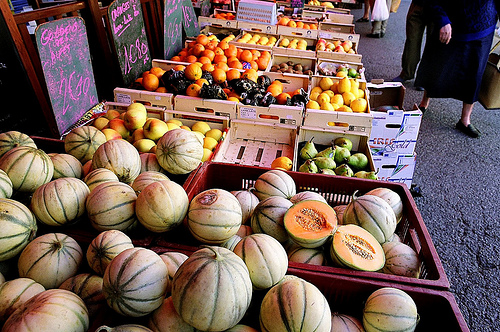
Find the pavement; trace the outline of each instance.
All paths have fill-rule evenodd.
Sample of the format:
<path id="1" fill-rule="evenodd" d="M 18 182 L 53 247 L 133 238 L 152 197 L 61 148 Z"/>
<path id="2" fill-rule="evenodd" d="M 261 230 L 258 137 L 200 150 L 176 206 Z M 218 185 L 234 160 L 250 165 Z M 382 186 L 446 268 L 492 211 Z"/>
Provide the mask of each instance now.
<path id="1" fill-rule="evenodd" d="M 450 288 L 471 331 L 492 332 L 500 331 L 500 237 L 499 229 L 500 219 L 500 205 L 497 201 L 500 193 L 500 110 L 486 110 L 479 103 L 475 104 L 471 120 L 482 133 L 479 139 L 469 138 L 454 128 L 460 117 L 462 102 L 451 99 L 433 99 L 423 116 L 416 146 L 417 161 L 412 184 L 420 189 L 422 195 L 414 199 L 433 241 L 450 283 Z M 399 74 L 405 35 L 405 19 L 411 0 L 402 0 L 398 12 L 390 14 L 386 36 L 381 39 L 366 38 L 371 28 L 371 23 L 355 23 L 355 32 L 361 36 L 358 48 L 364 66 L 367 80 L 380 79 L 390 81 Z M 406 89 L 404 108 L 409 109 L 421 100 L 423 92 L 416 90 L 412 81 L 404 82 Z M 363 9 L 353 9 L 354 20 L 363 16 Z"/>

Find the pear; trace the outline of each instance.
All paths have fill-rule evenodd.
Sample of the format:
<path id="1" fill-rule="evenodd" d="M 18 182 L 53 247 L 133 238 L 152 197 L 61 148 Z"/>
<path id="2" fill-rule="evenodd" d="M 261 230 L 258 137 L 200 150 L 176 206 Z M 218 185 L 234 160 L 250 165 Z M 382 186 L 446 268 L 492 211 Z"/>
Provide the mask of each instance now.
<path id="1" fill-rule="evenodd" d="M 305 143 L 305 144 L 301 149 L 299 153 L 301 158 L 305 160 L 311 159 L 315 157 L 316 156 L 318 152 L 313 142 L 314 137 L 312 137 L 309 141 Z"/>
<path id="2" fill-rule="evenodd" d="M 362 170 L 366 168 L 368 164 L 368 159 L 367 157 L 364 153 L 358 152 L 351 155 L 347 158 L 347 164 L 354 169 L 358 170 Z"/>
<path id="3" fill-rule="evenodd" d="M 336 168 L 336 164 L 333 158 L 327 157 L 323 157 L 319 156 L 321 157 L 315 157 L 313 160 L 318 168 L 321 169 L 332 169 Z"/>
<path id="4" fill-rule="evenodd" d="M 338 166 L 335 170 L 336 175 L 343 176 L 352 177 L 354 174 L 352 169 L 346 164 L 341 164 L 343 165 Z"/>
<path id="5" fill-rule="evenodd" d="M 377 172 L 371 171 L 370 172 L 364 171 L 359 171 L 354 174 L 354 177 L 368 179 L 374 180 L 378 180 Z"/>
<path id="6" fill-rule="evenodd" d="M 350 151 L 352 151 L 352 147 L 353 143 L 352 142 L 349 138 L 343 137 L 338 137 L 334 140 L 333 144 L 338 146 L 346 148 Z"/>
<path id="7" fill-rule="evenodd" d="M 314 157 L 324 157 L 331 158 L 333 159 L 335 155 L 335 148 L 333 147 L 329 147 L 325 149 L 317 153 L 318 154 Z"/>
<path id="8" fill-rule="evenodd" d="M 316 173 L 318 172 L 318 168 L 315 163 L 312 159 L 308 159 L 300 166 L 298 170 L 299 172 L 310 173 Z"/>
<path id="9" fill-rule="evenodd" d="M 336 175 L 335 171 L 332 169 L 321 169 L 320 173 L 322 174 L 331 175 Z"/>
<path id="10" fill-rule="evenodd" d="M 340 164 L 346 161 L 350 156 L 351 155 L 349 150 L 347 148 L 338 146 L 335 146 L 335 152 L 334 161 L 338 164 Z"/>

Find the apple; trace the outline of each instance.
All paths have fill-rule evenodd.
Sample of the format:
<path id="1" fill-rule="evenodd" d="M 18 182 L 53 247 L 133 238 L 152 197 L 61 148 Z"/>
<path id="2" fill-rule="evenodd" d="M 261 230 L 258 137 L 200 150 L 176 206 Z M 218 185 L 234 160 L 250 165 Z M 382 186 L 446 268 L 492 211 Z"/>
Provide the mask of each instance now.
<path id="1" fill-rule="evenodd" d="M 345 41 L 343 41 L 340 46 L 342 46 L 343 47 L 345 52 L 348 52 L 352 47 L 352 42 L 347 40 Z"/>
<path id="2" fill-rule="evenodd" d="M 132 131 L 136 129 L 141 128 L 143 127 L 147 119 L 147 112 L 145 108 L 136 107 L 128 110 L 124 113 L 124 123 L 128 130 Z"/>
<path id="3" fill-rule="evenodd" d="M 144 137 L 152 140 L 156 142 L 159 139 L 169 130 L 167 124 L 163 121 L 159 119 L 153 118 L 149 118 L 146 122 L 143 127 Z"/>
<path id="4" fill-rule="evenodd" d="M 316 46 L 316 50 L 319 51 L 325 51 L 326 49 L 326 44 L 322 43 L 321 44 L 317 44 Z"/>
<path id="5" fill-rule="evenodd" d="M 154 141 L 150 139 L 144 138 L 138 140 L 133 143 L 134 147 L 138 150 L 138 152 L 146 153 L 150 151 L 156 144 L 155 141 Z"/>
<path id="6" fill-rule="evenodd" d="M 325 39 L 321 38 L 319 40 L 318 38 L 317 44 L 326 44 L 327 43 Z"/>
<path id="7" fill-rule="evenodd" d="M 102 130 L 102 132 L 106 137 L 106 139 L 107 141 L 115 139 L 122 139 L 122 137 L 119 132 L 111 128 L 106 128 Z"/>
<path id="8" fill-rule="evenodd" d="M 118 118 L 120 116 L 120 112 L 116 110 L 112 109 L 109 109 L 106 113 L 106 115 L 105 115 L 108 120 L 113 120 L 111 119 Z"/>
<path id="9" fill-rule="evenodd" d="M 169 130 L 178 129 L 180 128 L 180 126 L 174 123 L 170 123 L 172 122 L 168 123 L 167 124 Z"/>
<path id="10" fill-rule="evenodd" d="M 335 44 L 331 42 L 327 42 L 326 45 L 326 49 L 327 49 L 331 51 L 335 48 Z"/>
<path id="11" fill-rule="evenodd" d="M 115 118 L 111 120 L 110 119 L 108 126 L 110 128 L 115 130 L 120 134 L 122 138 L 128 140 L 130 136 L 130 133 L 128 129 L 126 128 L 124 120 L 123 120 L 119 118 Z"/>
<path id="12" fill-rule="evenodd" d="M 106 128 L 109 122 L 109 119 L 104 116 L 103 116 L 96 118 L 93 123 L 93 126 L 102 131 L 102 129 Z"/>
<path id="13" fill-rule="evenodd" d="M 342 53 L 346 53 L 343 47 L 339 45 L 340 46 L 336 46 L 333 51 L 336 52 Z"/>
<path id="14" fill-rule="evenodd" d="M 143 128 L 139 128 L 135 130 L 134 130 L 132 134 L 132 141 L 134 142 L 140 140 L 138 139 L 142 139 L 147 138 L 144 136 L 144 132 Z"/>

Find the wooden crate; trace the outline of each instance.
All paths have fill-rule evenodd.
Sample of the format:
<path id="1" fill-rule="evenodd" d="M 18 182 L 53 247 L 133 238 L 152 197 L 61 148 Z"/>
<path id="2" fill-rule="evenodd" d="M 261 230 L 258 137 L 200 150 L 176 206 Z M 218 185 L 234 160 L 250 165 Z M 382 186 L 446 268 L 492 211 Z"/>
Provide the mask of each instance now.
<path id="1" fill-rule="evenodd" d="M 174 98 L 174 110 L 176 111 L 192 113 L 199 115 L 210 115 L 221 116 L 226 117 L 230 119 L 235 119 L 237 116 L 237 104 L 233 101 L 213 99 L 206 99 L 181 95 L 176 95 Z"/>

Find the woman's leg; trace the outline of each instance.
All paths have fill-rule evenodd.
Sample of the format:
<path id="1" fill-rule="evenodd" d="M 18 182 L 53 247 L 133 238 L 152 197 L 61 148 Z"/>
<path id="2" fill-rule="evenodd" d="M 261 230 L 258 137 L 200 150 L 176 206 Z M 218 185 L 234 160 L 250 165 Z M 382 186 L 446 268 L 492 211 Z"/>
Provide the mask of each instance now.
<path id="1" fill-rule="evenodd" d="M 473 104 L 468 104 L 464 102 L 463 105 L 461 116 L 461 120 L 464 125 L 467 126 L 471 123 L 470 118 L 473 108 Z"/>

